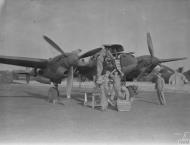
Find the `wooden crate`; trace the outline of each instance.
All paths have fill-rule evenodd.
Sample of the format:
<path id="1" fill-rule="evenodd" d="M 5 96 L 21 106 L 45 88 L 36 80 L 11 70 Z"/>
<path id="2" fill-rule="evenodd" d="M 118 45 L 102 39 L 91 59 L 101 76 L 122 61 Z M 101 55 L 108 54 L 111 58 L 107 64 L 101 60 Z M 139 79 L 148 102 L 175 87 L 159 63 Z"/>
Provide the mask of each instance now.
<path id="1" fill-rule="evenodd" d="M 117 107 L 118 111 L 130 111 L 131 107 L 131 102 L 126 100 L 122 100 L 118 99 L 117 102 Z"/>

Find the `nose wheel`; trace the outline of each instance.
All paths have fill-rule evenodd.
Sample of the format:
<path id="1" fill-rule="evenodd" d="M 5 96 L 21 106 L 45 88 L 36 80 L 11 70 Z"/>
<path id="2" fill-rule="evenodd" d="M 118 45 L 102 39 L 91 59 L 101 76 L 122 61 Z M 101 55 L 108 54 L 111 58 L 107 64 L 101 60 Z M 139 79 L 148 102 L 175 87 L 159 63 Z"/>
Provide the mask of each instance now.
<path id="1" fill-rule="evenodd" d="M 50 87 L 48 91 L 48 102 L 55 104 L 57 101 L 58 103 L 59 94 L 58 85 L 55 85 L 55 87 Z"/>

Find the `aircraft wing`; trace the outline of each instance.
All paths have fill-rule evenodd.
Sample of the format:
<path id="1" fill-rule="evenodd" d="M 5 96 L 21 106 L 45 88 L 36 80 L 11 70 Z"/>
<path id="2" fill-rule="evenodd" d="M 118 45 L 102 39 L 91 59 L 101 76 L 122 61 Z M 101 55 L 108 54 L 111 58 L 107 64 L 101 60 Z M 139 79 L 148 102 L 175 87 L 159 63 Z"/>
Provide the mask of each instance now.
<path id="1" fill-rule="evenodd" d="M 4 56 L 0 55 L 0 63 L 12 65 L 14 65 L 26 67 L 30 67 L 41 68 L 45 68 L 47 64 L 48 60 L 46 59 L 29 58 L 25 57 L 20 57 L 8 56 Z"/>

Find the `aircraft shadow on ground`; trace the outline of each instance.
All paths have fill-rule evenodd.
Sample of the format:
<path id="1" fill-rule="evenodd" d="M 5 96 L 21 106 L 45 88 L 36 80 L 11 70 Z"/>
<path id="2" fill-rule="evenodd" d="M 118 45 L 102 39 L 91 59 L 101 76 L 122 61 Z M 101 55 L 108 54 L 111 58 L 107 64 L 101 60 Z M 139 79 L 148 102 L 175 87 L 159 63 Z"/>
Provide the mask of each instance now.
<path id="1" fill-rule="evenodd" d="M 159 103 L 155 101 L 146 99 L 138 96 L 136 96 L 135 99 L 135 101 L 138 101 L 147 103 L 152 104 L 159 105 Z"/>
<path id="2" fill-rule="evenodd" d="M 25 93 L 28 95 L 14 96 L 10 95 L 12 96 L 5 96 L 7 95 L 0 96 L 0 98 L 8 98 L 6 97 L 13 98 L 34 98 L 38 99 L 47 100 L 47 96 L 36 93 L 32 93 L 32 92 L 25 91 Z"/>
<path id="3" fill-rule="evenodd" d="M 26 91 L 23 92 L 27 94 L 28 95 L 16 96 L 12 96 L 0 95 L 0 98 L 6 98 L 4 97 L 8 98 L 6 97 L 13 98 L 31 98 L 40 99 L 46 101 L 48 101 L 48 96 L 37 93 Z M 139 96 L 136 96 L 135 98 L 135 102 L 143 102 L 151 104 L 160 105 L 159 102 L 151 100 L 149 100 Z M 77 102 L 79 105 L 84 106 L 84 102 L 84 98 L 83 95 L 79 95 L 73 94 L 72 97 L 73 100 L 77 101 Z M 65 99 L 66 97 L 66 95 L 64 94 L 62 95 L 60 95 L 60 99 Z M 111 106 L 109 106 L 110 109 L 114 110 L 116 109 Z M 101 110 L 101 108 L 99 107 L 94 108 L 97 110 Z M 91 108 L 92 107 L 88 105 L 86 106 L 85 107 Z M 91 101 L 93 100 L 89 99 L 87 100 Z"/>
<path id="4" fill-rule="evenodd" d="M 25 97 L 27 97 L 39 99 L 46 100 L 47 102 L 48 97 L 44 95 L 37 93 L 26 91 L 24 92 L 28 94 L 29 95 Z"/>

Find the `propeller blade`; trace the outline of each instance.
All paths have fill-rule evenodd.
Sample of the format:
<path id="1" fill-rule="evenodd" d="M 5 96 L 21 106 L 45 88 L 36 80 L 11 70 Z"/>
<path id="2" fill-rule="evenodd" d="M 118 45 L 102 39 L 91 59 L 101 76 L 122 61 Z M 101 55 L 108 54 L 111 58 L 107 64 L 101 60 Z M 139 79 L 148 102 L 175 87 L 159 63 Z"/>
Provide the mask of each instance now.
<path id="1" fill-rule="evenodd" d="M 184 57 L 182 58 L 177 58 L 163 59 L 159 59 L 159 63 L 162 63 L 174 61 L 184 60 L 188 58 Z"/>
<path id="2" fill-rule="evenodd" d="M 154 53 L 152 40 L 151 37 L 150 32 L 148 32 L 147 35 L 147 43 L 149 51 L 151 56 L 154 57 Z"/>
<path id="3" fill-rule="evenodd" d="M 52 40 L 46 36 L 44 34 L 43 38 L 52 46 L 54 47 L 52 48 L 54 48 L 58 51 L 63 54 L 65 54 L 63 50 Z"/>
<path id="4" fill-rule="evenodd" d="M 71 98 L 71 93 L 73 85 L 73 67 L 70 67 L 67 79 L 67 84 L 66 88 L 67 98 Z"/>
<path id="5" fill-rule="evenodd" d="M 98 48 L 91 50 L 83 54 L 79 57 L 79 59 L 87 57 L 94 55 L 103 49 L 101 48 Z"/>

